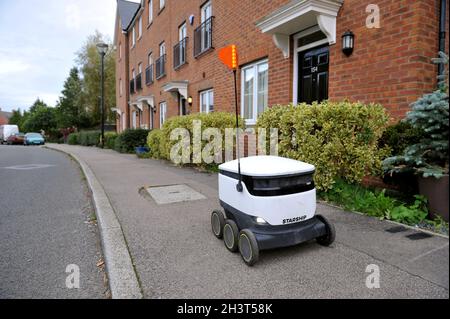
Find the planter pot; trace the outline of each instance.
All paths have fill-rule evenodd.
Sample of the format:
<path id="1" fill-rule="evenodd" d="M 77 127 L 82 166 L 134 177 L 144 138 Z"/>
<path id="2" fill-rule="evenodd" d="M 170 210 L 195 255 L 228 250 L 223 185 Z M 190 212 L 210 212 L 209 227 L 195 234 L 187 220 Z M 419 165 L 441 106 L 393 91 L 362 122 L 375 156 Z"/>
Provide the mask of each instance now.
<path id="1" fill-rule="evenodd" d="M 418 180 L 420 194 L 425 196 L 428 200 L 430 214 L 432 218 L 437 215 L 441 216 L 445 221 L 449 222 L 449 176 L 448 174 L 439 179 L 432 177 L 425 178 L 420 176 Z"/>
<path id="2" fill-rule="evenodd" d="M 148 147 L 137 147 L 136 146 L 135 151 L 137 155 L 142 155 L 148 153 L 150 151 Z"/>

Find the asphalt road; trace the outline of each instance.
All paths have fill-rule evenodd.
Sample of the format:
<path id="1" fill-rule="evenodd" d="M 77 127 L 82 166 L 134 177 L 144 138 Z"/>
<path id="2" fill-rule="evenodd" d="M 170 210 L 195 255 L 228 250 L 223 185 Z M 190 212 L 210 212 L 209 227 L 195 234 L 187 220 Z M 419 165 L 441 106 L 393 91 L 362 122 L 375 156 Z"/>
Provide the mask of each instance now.
<path id="1" fill-rule="evenodd" d="M 87 189 L 80 170 L 76 163 L 64 154 L 38 147 L 8 146 L 0 146 L 0 298 L 31 298 L 35 299 L 48 298 L 68 299 L 77 298 L 105 298 L 108 294 L 104 278 L 104 271 L 96 265 L 102 257 L 98 231 L 95 223 L 90 222 L 94 216 Z M 79 270 L 79 288 L 76 288 L 78 268 Z M 68 289 L 66 281 L 69 276 L 68 282 L 72 289 Z"/>

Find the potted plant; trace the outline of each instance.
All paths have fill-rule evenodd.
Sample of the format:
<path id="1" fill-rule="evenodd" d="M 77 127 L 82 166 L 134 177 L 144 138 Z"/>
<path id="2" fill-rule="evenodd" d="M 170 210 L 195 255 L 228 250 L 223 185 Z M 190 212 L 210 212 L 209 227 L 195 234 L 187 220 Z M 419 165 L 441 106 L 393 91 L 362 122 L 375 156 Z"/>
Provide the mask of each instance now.
<path id="1" fill-rule="evenodd" d="M 449 145 L 449 103 L 447 79 L 447 72 L 438 77 L 439 81 L 439 86 L 437 90 L 430 94 L 426 94 L 412 104 L 412 109 L 403 120 L 410 124 L 414 127 L 422 131 L 422 136 L 418 142 L 407 147 L 403 155 L 390 157 L 384 160 L 383 164 L 384 172 L 390 174 L 408 172 L 413 172 L 418 176 L 419 192 L 428 198 L 429 208 L 431 215 L 438 214 L 447 221 L 449 220 Z M 432 60 L 434 63 L 448 65 L 448 56 L 440 51 L 440 57 Z"/>

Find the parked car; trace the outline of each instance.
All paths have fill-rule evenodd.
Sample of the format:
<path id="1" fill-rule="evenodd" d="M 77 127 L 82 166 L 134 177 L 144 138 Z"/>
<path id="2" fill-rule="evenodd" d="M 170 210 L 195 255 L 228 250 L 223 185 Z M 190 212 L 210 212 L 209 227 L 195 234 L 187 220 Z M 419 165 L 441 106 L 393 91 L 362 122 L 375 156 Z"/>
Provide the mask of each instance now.
<path id="1" fill-rule="evenodd" d="M 24 143 L 25 135 L 26 134 L 20 133 L 16 133 L 9 136 L 9 138 L 7 140 L 7 144 L 9 145 L 22 144 Z"/>
<path id="2" fill-rule="evenodd" d="M 24 144 L 25 145 L 43 145 L 45 144 L 45 140 L 43 136 L 41 134 L 37 133 L 27 133 L 26 135 L 25 133 Z"/>
<path id="3" fill-rule="evenodd" d="M 14 134 L 19 133 L 19 129 L 17 125 L 0 125 L 0 144 L 6 143 L 9 137 Z"/>

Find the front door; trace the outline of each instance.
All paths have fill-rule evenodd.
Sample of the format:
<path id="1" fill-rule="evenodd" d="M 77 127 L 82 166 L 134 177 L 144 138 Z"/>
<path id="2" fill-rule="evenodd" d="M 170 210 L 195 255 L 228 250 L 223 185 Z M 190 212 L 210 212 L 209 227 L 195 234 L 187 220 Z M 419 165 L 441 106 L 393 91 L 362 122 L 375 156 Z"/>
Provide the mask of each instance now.
<path id="1" fill-rule="evenodd" d="M 186 100 L 180 93 L 179 98 L 179 115 L 182 116 L 188 115 L 187 109 L 186 106 Z"/>
<path id="2" fill-rule="evenodd" d="M 329 64 L 329 46 L 318 48 L 298 53 L 299 68 L 298 95 L 298 103 L 306 103 L 310 104 L 314 101 L 320 102 L 324 100 L 328 99 Z"/>

